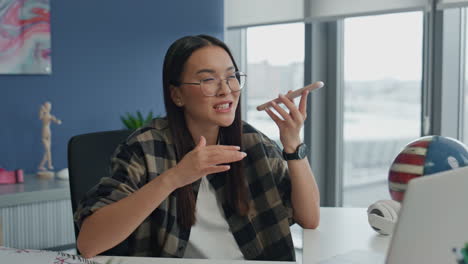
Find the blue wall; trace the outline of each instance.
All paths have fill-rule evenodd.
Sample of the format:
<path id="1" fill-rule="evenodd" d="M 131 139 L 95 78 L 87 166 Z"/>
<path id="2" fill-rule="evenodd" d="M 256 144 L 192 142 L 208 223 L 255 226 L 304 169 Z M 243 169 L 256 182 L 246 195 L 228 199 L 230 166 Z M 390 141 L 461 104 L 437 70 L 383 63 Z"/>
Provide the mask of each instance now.
<path id="1" fill-rule="evenodd" d="M 164 54 L 171 43 L 178 38 L 187 35 L 205 33 L 223 39 L 223 1 L 215 0 L 192 1 L 186 0 L 157 1 L 151 0 L 51 0 L 52 54 L 52 75 L 0 75 L 0 166 L 8 169 L 23 168 L 28 173 L 35 173 L 43 154 L 43 147 L 41 143 L 41 122 L 38 118 L 38 111 L 41 104 L 46 101 L 52 101 L 52 113 L 63 121 L 62 125 L 52 124 L 52 152 L 54 165 L 56 170 L 67 167 L 67 143 L 72 136 L 83 133 L 123 128 L 119 116 L 125 113 L 140 110 L 147 114 L 150 109 L 157 114 L 164 114 L 161 73 Z"/>

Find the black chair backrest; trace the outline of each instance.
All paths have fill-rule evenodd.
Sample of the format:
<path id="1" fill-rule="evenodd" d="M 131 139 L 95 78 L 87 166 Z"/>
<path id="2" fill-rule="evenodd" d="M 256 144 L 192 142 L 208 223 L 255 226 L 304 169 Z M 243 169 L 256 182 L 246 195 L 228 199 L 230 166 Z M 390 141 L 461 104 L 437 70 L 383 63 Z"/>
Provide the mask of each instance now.
<path id="1" fill-rule="evenodd" d="M 68 144 L 68 161 L 70 188 L 72 208 L 74 214 L 79 203 L 88 191 L 99 182 L 102 177 L 110 176 L 110 163 L 111 157 L 119 144 L 124 142 L 132 132 L 131 130 L 118 130 L 114 131 L 101 132 L 78 135 L 71 138 Z M 127 256 L 128 247 L 125 240 L 124 242 L 100 255 L 104 255 Z M 75 224 L 75 235 L 77 238 L 79 230 Z"/>

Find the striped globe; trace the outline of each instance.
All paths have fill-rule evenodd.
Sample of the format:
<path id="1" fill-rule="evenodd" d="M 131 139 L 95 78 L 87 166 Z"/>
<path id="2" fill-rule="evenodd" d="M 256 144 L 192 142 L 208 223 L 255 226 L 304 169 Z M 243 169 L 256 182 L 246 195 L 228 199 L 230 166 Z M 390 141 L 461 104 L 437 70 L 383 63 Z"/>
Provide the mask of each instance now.
<path id="1" fill-rule="evenodd" d="M 389 189 L 392 199 L 401 202 L 404 197 L 404 193 L 407 187 L 407 183 L 414 178 L 428 175 L 439 172 L 466 166 L 468 165 L 468 149 L 463 143 L 455 139 L 441 136 L 434 135 L 420 138 L 407 144 L 401 152 L 397 155 L 392 164 L 389 171 Z"/>

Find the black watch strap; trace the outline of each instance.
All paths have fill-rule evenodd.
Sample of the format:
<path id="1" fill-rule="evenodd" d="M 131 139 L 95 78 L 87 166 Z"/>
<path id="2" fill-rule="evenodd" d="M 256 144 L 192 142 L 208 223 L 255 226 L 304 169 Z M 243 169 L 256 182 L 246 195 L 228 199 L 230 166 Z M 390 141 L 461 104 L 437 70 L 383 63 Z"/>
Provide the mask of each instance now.
<path id="1" fill-rule="evenodd" d="M 305 143 L 301 143 L 296 149 L 297 150 L 293 153 L 286 153 L 283 148 L 283 158 L 286 160 L 299 160 L 305 158 L 307 155 L 307 146 Z"/>

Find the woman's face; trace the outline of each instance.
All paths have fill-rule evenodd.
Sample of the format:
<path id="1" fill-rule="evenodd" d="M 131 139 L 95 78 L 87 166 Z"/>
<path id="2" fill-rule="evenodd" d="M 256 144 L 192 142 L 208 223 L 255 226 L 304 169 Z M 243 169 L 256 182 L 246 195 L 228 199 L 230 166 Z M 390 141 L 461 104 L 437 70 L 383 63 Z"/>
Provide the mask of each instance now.
<path id="1" fill-rule="evenodd" d="M 173 99 L 176 104 L 183 107 L 187 122 L 201 126 L 206 126 L 215 125 L 223 127 L 229 126 L 233 123 L 240 94 L 239 91 L 233 93 L 224 80 L 229 77 L 234 75 L 235 68 L 229 55 L 224 49 L 217 46 L 208 46 L 197 50 L 193 53 L 186 62 L 181 78 L 181 83 L 197 83 L 201 81 L 214 78 L 219 79 L 224 79 L 218 87 L 218 90 L 215 96 L 206 96 L 199 85 L 189 84 L 184 84 L 178 87 L 173 88 Z"/>

